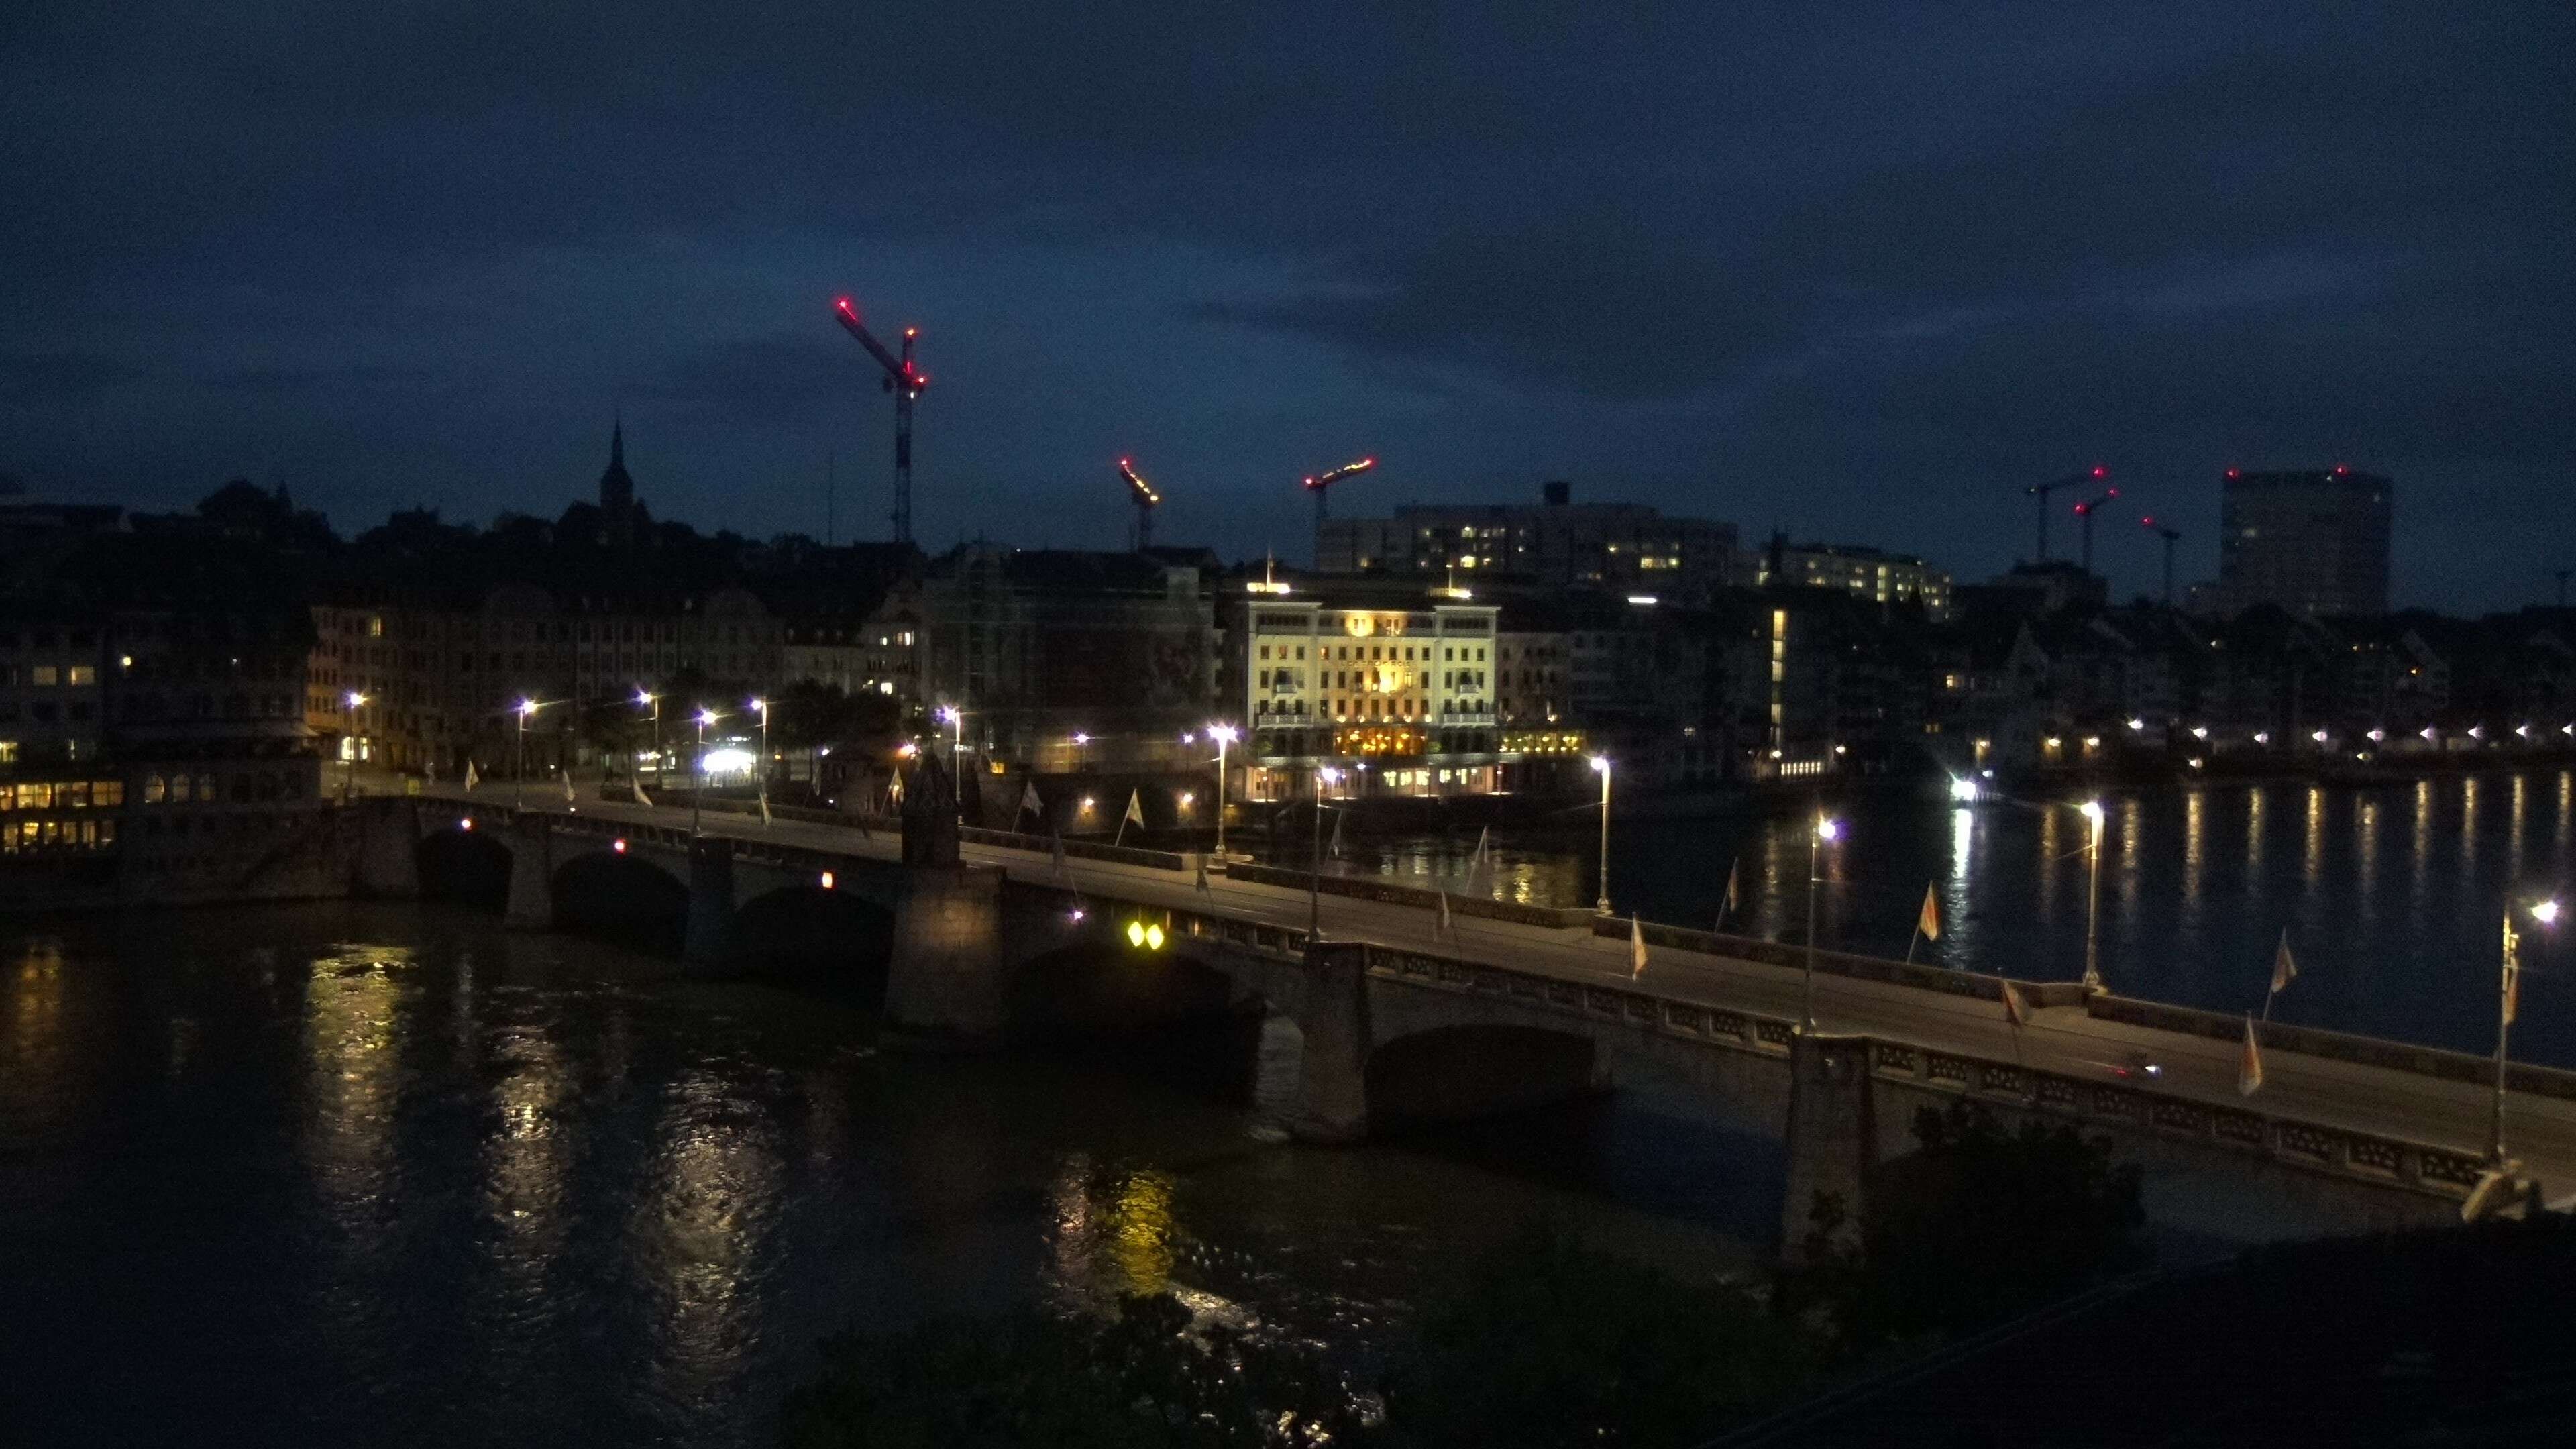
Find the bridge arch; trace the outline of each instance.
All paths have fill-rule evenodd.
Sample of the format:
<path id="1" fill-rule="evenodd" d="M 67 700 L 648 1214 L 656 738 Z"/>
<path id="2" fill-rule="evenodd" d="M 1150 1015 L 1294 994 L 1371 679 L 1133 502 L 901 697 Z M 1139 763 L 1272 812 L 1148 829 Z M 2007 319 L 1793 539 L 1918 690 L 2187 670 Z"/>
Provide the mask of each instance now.
<path id="1" fill-rule="evenodd" d="M 807 881 L 779 886 L 748 899 L 735 909 L 731 938 L 735 959 L 749 971 L 854 994 L 873 1005 L 882 1003 L 895 934 L 895 914 L 887 906 L 858 893 Z"/>
<path id="2" fill-rule="evenodd" d="M 592 936 L 648 954 L 677 957 L 685 938 L 689 905 L 688 885 L 662 866 L 638 853 L 623 853 L 610 849 L 584 849 L 557 864 L 550 878 L 554 927 Z"/>
<path id="3" fill-rule="evenodd" d="M 416 862 L 422 898 L 465 905 L 498 915 L 507 903 L 514 858 L 513 846 L 497 832 L 482 828 L 463 828 L 453 819 L 424 833 L 417 842 Z"/>
<path id="4" fill-rule="evenodd" d="M 1011 967 L 1015 1016 L 1040 1034 L 1114 1034 L 1154 1029 L 1184 1021 L 1218 1018 L 1234 1010 L 1240 995 L 1232 977 L 1183 937 L 1168 938 L 1161 948 L 1138 947 L 1123 937 L 1123 918 L 1110 918 L 1068 935 Z"/>
<path id="5" fill-rule="evenodd" d="M 1607 1085 L 1591 1035 L 1535 1026 L 1485 1022 L 1440 1027 L 1408 1033 L 1376 1044 L 1363 1068 L 1369 1134 L 1374 1136 L 1485 1116 L 1504 1115 L 1601 1090 Z"/>

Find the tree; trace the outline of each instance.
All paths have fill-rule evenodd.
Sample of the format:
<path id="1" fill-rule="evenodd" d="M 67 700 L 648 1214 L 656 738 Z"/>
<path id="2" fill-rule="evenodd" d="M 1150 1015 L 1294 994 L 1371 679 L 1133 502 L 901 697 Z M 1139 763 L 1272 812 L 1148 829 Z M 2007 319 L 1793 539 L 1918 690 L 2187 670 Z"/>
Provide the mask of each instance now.
<path id="1" fill-rule="evenodd" d="M 1463 1292 L 1426 1319 L 1415 1352 L 1396 1366 L 1385 1387 L 1387 1426 L 1399 1444 L 1487 1446 L 1689 1444 L 1806 1385 L 1817 1362 L 1815 1344 L 1744 1291 L 1728 1285 L 1687 1283 L 1645 1264 L 1588 1249 L 1563 1231 L 1532 1229 L 1479 1263 Z"/>
<path id="2" fill-rule="evenodd" d="M 1867 1188 L 1859 1249 L 1839 1252 L 1827 1247 L 1843 1205 L 1819 1200 L 1809 1256 L 1814 1266 L 1783 1281 L 1784 1304 L 1799 1310 L 1819 1307 L 1837 1322 L 1847 1346 L 1857 1348 L 1924 1334 L 1972 1331 L 2057 1301 L 2147 1261 L 2138 1169 L 2112 1163 L 2107 1140 L 2086 1140 L 2071 1128 L 2030 1121 L 2009 1132 L 1982 1108 L 1965 1102 L 1917 1112 L 1914 1129 L 1922 1150 L 1878 1167 Z"/>

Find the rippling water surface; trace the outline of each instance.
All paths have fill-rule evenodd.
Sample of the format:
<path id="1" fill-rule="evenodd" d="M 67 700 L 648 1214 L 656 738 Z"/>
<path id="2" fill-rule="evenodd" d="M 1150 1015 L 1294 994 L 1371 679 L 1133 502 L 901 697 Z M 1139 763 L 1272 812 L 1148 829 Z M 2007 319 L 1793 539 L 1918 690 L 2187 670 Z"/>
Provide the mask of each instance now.
<path id="1" fill-rule="evenodd" d="M 1696 1272 L 1736 1264 L 1777 1218 L 1777 1150 L 1656 1114 L 1651 1103 L 1580 1109 L 1391 1148 L 1312 1150 L 1281 1144 L 1211 1038 L 1150 1052 L 992 1060 L 880 1053 L 866 1012 L 807 992 L 680 981 L 669 964 L 571 937 L 508 935 L 491 919 L 448 907 L 321 905 L 54 921 L 0 939 L 0 1443 L 740 1444 L 769 1442 L 777 1404 L 829 1329 L 1045 1299 L 1077 1304 L 1169 1286 L 1202 1310 L 1365 1356 L 1473 1253 L 1544 1214 Z M 1276 1068 L 1294 1049 L 1273 1035 L 1260 1052 Z"/>
<path id="2" fill-rule="evenodd" d="M 2549 891 L 2576 901 L 2576 772 L 2554 770 L 2447 777 L 2361 789 L 2291 784 L 2168 786 L 2108 797 L 2099 903 L 2101 967 L 2115 991 L 2229 1012 L 2261 1008 L 2275 945 L 2286 928 L 2302 974 L 2274 1008 L 2279 1019 L 2476 1052 L 2493 1047 L 2500 905 L 2508 891 Z M 2041 980 L 2081 975 L 2088 880 L 2087 829 L 2072 797 L 1954 808 L 1943 802 L 1876 796 L 1838 808 L 1843 838 L 1820 853 L 1819 939 L 1824 945 L 1923 960 Z M 1610 857 L 1613 906 L 1654 921 L 1714 925 L 1730 867 L 1739 871 L 1741 909 L 1728 928 L 1773 940 L 1804 941 L 1809 853 L 1804 811 L 1699 820 L 1622 820 L 1614 809 Z M 1342 866 L 1541 904 L 1587 906 L 1597 898 L 1597 816 L 1577 811 L 1563 829 L 1505 832 L 1493 874 L 1467 880 L 1474 833 L 1374 841 L 1349 831 Z M 2576 949 L 2535 929 L 2525 939 L 2529 981 L 2513 1036 L 2518 1056 L 2576 1069 Z M 1948 926 L 1939 942 L 1909 941 L 1928 886 Z M 1303 840 L 1281 847 L 1281 863 L 1303 866 Z"/>

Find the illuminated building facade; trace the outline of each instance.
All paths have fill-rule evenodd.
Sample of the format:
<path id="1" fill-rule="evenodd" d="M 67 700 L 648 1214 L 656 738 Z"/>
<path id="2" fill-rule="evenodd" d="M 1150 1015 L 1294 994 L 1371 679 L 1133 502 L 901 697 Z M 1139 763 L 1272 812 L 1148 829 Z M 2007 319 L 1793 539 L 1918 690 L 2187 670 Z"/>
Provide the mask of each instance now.
<path id="1" fill-rule="evenodd" d="M 1698 600 L 1733 583 L 1739 535 L 1733 524 L 1667 516 L 1649 505 L 1606 503 L 1574 504 L 1567 483 L 1549 482 L 1541 505 L 1405 505 L 1386 518 L 1329 518 L 1318 525 L 1316 570 L 1329 574 L 1414 574 L 1466 583 L 1498 575 L 1550 585 L 1649 592 L 1671 600 Z"/>

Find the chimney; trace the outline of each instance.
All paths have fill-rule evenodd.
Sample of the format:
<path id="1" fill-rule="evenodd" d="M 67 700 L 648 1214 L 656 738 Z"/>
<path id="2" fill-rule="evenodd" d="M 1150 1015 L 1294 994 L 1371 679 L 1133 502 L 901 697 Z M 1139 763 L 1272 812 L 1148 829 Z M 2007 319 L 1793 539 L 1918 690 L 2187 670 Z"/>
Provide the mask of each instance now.
<path id="1" fill-rule="evenodd" d="M 1553 480 L 1543 483 L 1543 496 L 1545 504 L 1552 507 L 1566 506 L 1570 501 L 1570 483 L 1563 480 Z"/>

